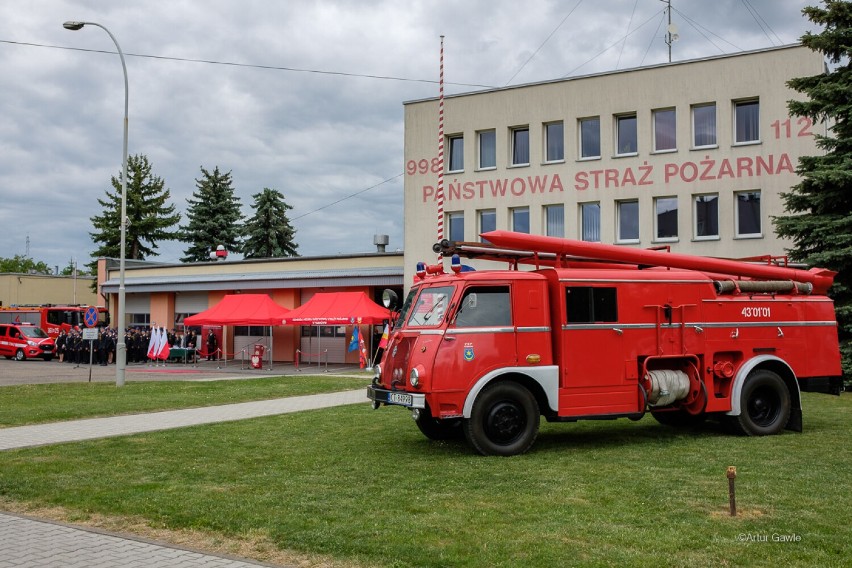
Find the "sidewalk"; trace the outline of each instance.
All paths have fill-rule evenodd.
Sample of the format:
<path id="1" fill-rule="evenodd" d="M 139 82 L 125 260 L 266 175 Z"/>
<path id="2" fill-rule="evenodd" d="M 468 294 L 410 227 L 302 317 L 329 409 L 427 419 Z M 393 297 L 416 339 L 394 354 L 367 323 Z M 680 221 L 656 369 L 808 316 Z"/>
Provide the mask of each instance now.
<path id="1" fill-rule="evenodd" d="M 272 565 L 224 556 L 206 554 L 175 546 L 157 543 L 133 537 L 120 536 L 93 529 L 79 529 L 67 525 L 0 513 L 0 568 L 244 568 L 253 568 Z"/>
<path id="2" fill-rule="evenodd" d="M 358 403 L 367 403 L 365 389 L 358 390 L 224 405 L 102 418 L 87 419 L 0 429 L 0 451 L 33 446 L 85 440 L 229 421 Z"/>
<path id="3" fill-rule="evenodd" d="M 240 559 L 202 553 L 162 543 L 156 543 L 133 537 L 115 535 L 92 529 L 83 529 L 0 512 L 0 568 L 60 568 L 71 567 L 100 568 L 200 568 L 204 567 L 243 568 L 272 565 Z M 351 391 L 188 409 L 0 429 L 0 450 L 5 450 L 123 435 L 244 419 L 367 402 L 365 389 Z"/>

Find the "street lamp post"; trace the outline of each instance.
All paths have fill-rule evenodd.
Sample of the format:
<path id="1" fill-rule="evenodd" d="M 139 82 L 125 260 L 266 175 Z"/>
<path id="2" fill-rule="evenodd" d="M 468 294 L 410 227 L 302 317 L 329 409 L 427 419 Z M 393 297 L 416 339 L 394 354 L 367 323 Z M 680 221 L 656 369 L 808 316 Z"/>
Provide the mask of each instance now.
<path id="1" fill-rule="evenodd" d="M 129 95 L 127 71 L 124 56 L 119 44 L 111 32 L 103 25 L 93 22 L 68 21 L 63 24 L 64 28 L 74 31 L 82 29 L 86 25 L 99 27 L 105 31 L 115 44 L 121 61 L 124 77 L 125 94 L 124 109 L 123 156 L 123 166 L 121 196 L 119 282 L 118 300 L 116 360 L 116 386 L 122 387 L 125 382 L 126 359 L 125 328 L 125 314 L 126 310 L 125 297 L 125 269 L 127 216 L 126 212 L 127 192 L 128 128 L 128 101 Z"/>

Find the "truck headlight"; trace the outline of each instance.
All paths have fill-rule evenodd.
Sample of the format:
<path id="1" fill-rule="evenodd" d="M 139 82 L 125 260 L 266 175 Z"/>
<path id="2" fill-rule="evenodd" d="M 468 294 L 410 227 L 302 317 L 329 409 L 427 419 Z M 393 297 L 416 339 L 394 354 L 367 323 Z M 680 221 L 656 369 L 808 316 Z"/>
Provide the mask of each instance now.
<path id="1" fill-rule="evenodd" d="M 376 364 L 373 368 L 374 374 L 374 379 L 378 381 L 379 380 L 381 379 L 381 366 L 380 364 Z"/>
<path id="2" fill-rule="evenodd" d="M 410 371 L 409 381 L 412 387 L 419 388 L 420 384 L 420 377 L 417 369 L 415 368 Z"/>

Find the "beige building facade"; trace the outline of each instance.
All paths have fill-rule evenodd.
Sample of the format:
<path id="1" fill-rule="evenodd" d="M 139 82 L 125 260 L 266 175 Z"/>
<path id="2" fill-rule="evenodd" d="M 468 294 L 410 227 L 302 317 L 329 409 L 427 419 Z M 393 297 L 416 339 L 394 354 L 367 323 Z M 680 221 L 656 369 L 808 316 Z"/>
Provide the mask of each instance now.
<path id="1" fill-rule="evenodd" d="M 42 305 L 46 304 L 63 305 L 104 305 L 103 301 L 99 295 L 92 291 L 92 285 L 94 278 L 36 274 L 2 273 L 0 277 L 0 307 L 9 307 L 23 305 Z"/>
<path id="2" fill-rule="evenodd" d="M 499 229 L 638 247 L 667 246 L 679 253 L 737 258 L 783 253 L 787 243 L 775 236 L 771 217 L 785 214 L 781 194 L 797 183 L 796 167 L 800 156 L 817 154 L 813 132 L 824 133 L 824 126 L 811 124 L 808 119 L 788 116 L 787 101 L 802 96 L 785 86 L 789 79 L 824 72 L 823 58 L 799 44 L 738 54 L 450 96 L 444 100 L 444 238 L 477 242 L 480 232 Z M 431 246 L 437 239 L 438 195 L 438 99 L 406 102 L 405 108 L 405 283 L 412 282 L 415 261 L 435 262 Z"/>

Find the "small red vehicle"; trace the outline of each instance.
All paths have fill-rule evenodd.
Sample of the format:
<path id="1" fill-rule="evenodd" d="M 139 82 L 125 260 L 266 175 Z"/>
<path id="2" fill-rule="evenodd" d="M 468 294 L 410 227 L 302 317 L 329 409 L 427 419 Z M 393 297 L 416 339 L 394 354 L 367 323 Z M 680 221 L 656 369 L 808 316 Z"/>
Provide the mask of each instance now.
<path id="1" fill-rule="evenodd" d="M 30 324 L 0 324 L 0 354 L 8 359 L 24 360 L 30 358 L 41 358 L 47 361 L 51 361 L 56 352 L 56 347 L 53 339 L 40 328 Z"/>
<path id="2" fill-rule="evenodd" d="M 491 244 L 439 242 L 435 251 L 453 256 L 453 272 L 444 274 L 443 266 L 418 265 L 418 274 L 398 316 L 386 350 L 367 393 L 375 408 L 385 405 L 408 407 L 422 433 L 433 440 L 464 436 L 476 450 L 485 455 L 515 455 L 529 450 L 536 438 L 541 416 L 552 422 L 571 422 L 583 419 L 641 418 L 649 411 L 661 424 L 691 425 L 710 417 L 724 419 L 745 435 L 774 435 L 785 429 L 802 431 L 801 391 L 840 393 L 842 386 L 839 347 L 833 302 L 825 295 L 836 273 L 822 269 L 801 270 L 789 267 L 784 259 L 768 258 L 749 262 L 708 258 L 499 231 L 481 235 Z M 510 270 L 466 271 L 461 265 L 459 256 L 510 262 Z M 518 270 L 519 266 L 532 264 L 533 270 Z"/>

